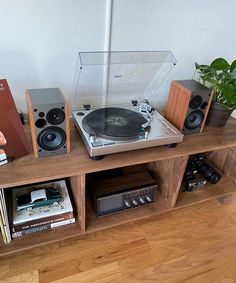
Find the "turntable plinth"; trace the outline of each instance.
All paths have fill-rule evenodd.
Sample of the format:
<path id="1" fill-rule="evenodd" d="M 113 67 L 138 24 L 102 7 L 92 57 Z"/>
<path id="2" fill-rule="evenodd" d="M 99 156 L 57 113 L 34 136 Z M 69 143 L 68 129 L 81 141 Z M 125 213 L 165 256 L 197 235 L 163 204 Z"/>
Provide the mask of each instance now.
<path id="1" fill-rule="evenodd" d="M 209 200 L 215 198 L 222 202 L 225 198 L 229 202 L 231 194 L 236 193 L 236 120 L 231 118 L 225 127 L 220 129 L 210 128 L 206 128 L 201 134 L 189 135 L 185 137 L 183 142 L 178 144 L 176 148 L 167 148 L 162 146 L 108 155 L 103 160 L 97 161 L 90 160 L 88 153 L 75 128 L 71 122 L 71 153 L 63 156 L 55 156 L 37 160 L 31 154 L 18 159 L 11 163 L 0 167 L 0 187 L 5 189 L 17 186 L 58 179 L 61 178 L 69 178 L 79 221 L 69 226 L 59 227 L 50 231 L 29 235 L 13 240 L 10 244 L 6 245 L 2 241 L 0 244 L 0 254 L 1 256 L 18 252 L 24 250 L 65 239 L 80 236 L 110 227 L 150 217 L 182 207 Z M 96 217 L 86 196 L 86 190 L 90 190 L 86 186 L 86 177 L 90 174 L 97 172 L 121 167 L 128 171 L 142 170 L 143 167 L 148 169 L 156 179 L 160 189 L 155 203 L 147 207 L 142 207 L 132 210 L 119 213 L 101 218 Z M 183 193 L 180 189 L 182 178 L 189 155 L 202 152 L 205 152 L 210 160 L 214 163 L 223 174 L 223 177 L 219 183 L 215 185 L 208 184 L 204 189 L 190 193 Z"/>

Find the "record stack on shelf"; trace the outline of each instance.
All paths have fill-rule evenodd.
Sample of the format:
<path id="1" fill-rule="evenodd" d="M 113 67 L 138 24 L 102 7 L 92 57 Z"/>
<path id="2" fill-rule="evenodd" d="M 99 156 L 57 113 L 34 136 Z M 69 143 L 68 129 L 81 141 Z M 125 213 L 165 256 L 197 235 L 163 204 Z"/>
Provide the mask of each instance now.
<path id="1" fill-rule="evenodd" d="M 30 234 L 69 224 L 75 222 L 75 219 L 71 202 L 65 180 L 21 188 L 15 189 L 12 190 L 13 211 L 11 228 L 12 234 L 12 238 L 20 237 L 24 235 Z"/>

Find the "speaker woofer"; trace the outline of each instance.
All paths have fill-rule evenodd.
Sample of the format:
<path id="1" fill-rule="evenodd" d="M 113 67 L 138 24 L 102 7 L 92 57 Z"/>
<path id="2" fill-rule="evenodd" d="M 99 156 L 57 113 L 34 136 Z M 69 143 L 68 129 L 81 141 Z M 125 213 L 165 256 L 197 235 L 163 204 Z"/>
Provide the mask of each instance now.
<path id="1" fill-rule="evenodd" d="M 196 110 L 196 111 L 191 112 L 186 119 L 184 124 L 186 129 L 191 130 L 192 130 L 196 129 L 200 127 L 203 121 L 204 117 L 204 113 L 200 110 Z"/>
<path id="2" fill-rule="evenodd" d="M 62 123 L 65 119 L 65 115 L 64 111 L 58 108 L 54 108 L 49 111 L 48 112 L 46 116 L 46 118 L 48 122 L 49 123 L 53 125 L 58 125 Z"/>
<path id="3" fill-rule="evenodd" d="M 56 150 L 62 147 L 65 143 L 66 139 L 66 135 L 63 129 L 62 129 L 58 127 L 49 127 L 45 129 L 44 129 L 38 136 L 37 140 L 38 144 L 41 148 L 45 150 L 50 151 Z"/>

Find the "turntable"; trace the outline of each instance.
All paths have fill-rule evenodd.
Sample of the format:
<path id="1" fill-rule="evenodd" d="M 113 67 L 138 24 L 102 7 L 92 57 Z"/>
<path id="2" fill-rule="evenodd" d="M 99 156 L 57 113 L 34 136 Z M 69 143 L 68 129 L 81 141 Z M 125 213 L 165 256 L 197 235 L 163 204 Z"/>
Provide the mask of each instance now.
<path id="1" fill-rule="evenodd" d="M 98 159 L 108 154 L 138 149 L 163 145 L 175 145 L 183 140 L 183 135 L 155 109 L 150 105 L 150 99 L 157 95 L 159 86 L 175 64 L 175 59 L 170 51 L 160 51 L 150 52 L 80 52 L 75 80 L 75 88 L 73 102 L 73 115 L 75 124 L 81 135 L 91 158 Z"/>

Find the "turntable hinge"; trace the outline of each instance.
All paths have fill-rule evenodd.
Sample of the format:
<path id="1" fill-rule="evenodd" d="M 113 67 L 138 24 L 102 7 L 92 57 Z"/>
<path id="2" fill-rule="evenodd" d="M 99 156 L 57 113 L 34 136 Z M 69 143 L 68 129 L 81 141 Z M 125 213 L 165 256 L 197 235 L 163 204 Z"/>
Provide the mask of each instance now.
<path id="1" fill-rule="evenodd" d="M 138 100 L 131 100 L 131 102 L 133 106 L 137 106 L 138 104 Z"/>
<path id="2" fill-rule="evenodd" d="M 89 104 L 84 104 L 83 106 L 85 110 L 90 110 L 91 109 L 91 105 Z"/>

